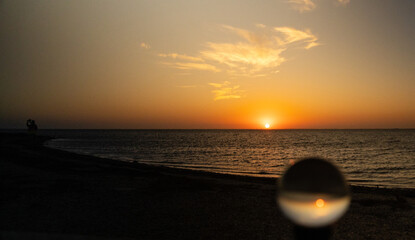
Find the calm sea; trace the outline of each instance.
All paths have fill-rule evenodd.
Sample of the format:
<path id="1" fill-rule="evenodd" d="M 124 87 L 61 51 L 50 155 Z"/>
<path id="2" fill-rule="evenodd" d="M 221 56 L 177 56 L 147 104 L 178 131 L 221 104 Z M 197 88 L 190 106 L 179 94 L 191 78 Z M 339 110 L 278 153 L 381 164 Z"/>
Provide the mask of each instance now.
<path id="1" fill-rule="evenodd" d="M 57 138 L 45 143 L 50 147 L 73 152 L 125 161 L 129 161 L 177 168 L 194 169 L 222 173 L 267 177 L 279 177 L 286 168 L 289 161 L 296 160 L 311 156 L 318 156 L 332 160 L 342 169 L 350 182 L 355 185 L 362 185 L 388 187 L 415 188 L 415 130 L 67 130 L 63 131 L 51 130 L 45 130 L 40 133 Z"/>

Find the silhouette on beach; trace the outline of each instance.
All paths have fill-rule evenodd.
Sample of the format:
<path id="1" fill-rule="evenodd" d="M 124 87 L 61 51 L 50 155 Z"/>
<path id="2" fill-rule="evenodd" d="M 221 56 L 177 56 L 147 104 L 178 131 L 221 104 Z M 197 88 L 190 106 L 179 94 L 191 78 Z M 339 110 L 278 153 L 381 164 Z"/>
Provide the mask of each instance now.
<path id="1" fill-rule="evenodd" d="M 35 124 L 35 120 L 29 119 L 28 119 L 26 123 L 27 129 L 28 127 L 28 132 L 36 132 L 36 131 L 38 128 L 36 122 Z"/>

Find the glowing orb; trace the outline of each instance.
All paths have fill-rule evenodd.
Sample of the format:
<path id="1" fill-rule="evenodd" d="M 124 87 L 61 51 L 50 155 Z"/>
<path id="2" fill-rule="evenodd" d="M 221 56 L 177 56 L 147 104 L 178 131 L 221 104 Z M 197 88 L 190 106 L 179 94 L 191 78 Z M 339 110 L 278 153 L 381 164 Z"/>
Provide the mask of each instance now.
<path id="1" fill-rule="evenodd" d="M 325 203 L 323 199 L 317 199 L 315 203 L 315 205 L 319 208 L 320 208 L 324 207 Z"/>
<path id="2" fill-rule="evenodd" d="M 269 128 L 270 126 L 269 122 L 268 124 L 267 122 L 265 125 L 265 128 Z"/>
<path id="3" fill-rule="evenodd" d="M 347 183 L 342 174 L 335 166 L 326 160 L 315 158 L 309 158 L 297 162 L 287 170 L 279 181 L 279 189 L 277 201 L 282 211 L 290 220 L 299 225 L 307 227 L 321 227 L 329 225 L 338 220 L 347 210 L 350 203 L 350 197 Z"/>

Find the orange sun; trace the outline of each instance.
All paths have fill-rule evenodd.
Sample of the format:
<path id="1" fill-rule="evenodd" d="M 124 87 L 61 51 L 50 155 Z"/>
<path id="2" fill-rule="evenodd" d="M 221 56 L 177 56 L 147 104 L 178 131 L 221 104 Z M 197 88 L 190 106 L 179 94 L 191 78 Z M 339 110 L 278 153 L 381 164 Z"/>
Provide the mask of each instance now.
<path id="1" fill-rule="evenodd" d="M 265 126 L 265 128 L 268 128 L 266 129 L 270 128 L 270 124 L 268 123 L 266 123 Z"/>
<path id="2" fill-rule="evenodd" d="M 325 206 L 325 201 L 322 199 L 317 199 L 315 203 L 315 205 L 319 208 L 321 208 Z"/>

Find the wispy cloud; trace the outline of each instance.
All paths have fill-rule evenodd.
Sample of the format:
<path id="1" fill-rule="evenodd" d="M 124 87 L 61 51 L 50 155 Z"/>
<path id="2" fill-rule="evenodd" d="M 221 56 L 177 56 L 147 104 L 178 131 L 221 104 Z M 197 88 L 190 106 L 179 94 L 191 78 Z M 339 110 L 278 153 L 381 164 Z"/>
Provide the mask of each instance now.
<path id="1" fill-rule="evenodd" d="M 256 24 L 256 27 L 260 28 L 264 28 L 267 27 L 263 24 Z"/>
<path id="2" fill-rule="evenodd" d="M 195 57 L 174 53 L 170 53 L 168 54 L 158 54 L 158 56 L 166 58 L 178 59 L 183 60 L 190 61 L 201 62 L 205 61 L 201 58 Z"/>
<path id="3" fill-rule="evenodd" d="M 144 42 L 143 41 L 140 45 L 141 48 L 148 49 L 152 47 L 148 44 Z"/>
<path id="4" fill-rule="evenodd" d="M 316 6 L 315 3 L 310 0 L 289 0 L 288 2 L 292 4 L 293 9 L 294 9 L 300 12 L 305 12 L 313 10 Z"/>
<path id="5" fill-rule="evenodd" d="M 315 5 L 314 0 L 288 0 L 288 3 L 290 3 L 293 9 L 294 9 L 302 13 L 304 12 L 308 12 L 314 10 L 316 7 L 316 3 Z M 333 0 L 343 5 L 345 5 L 349 3 L 351 1 L 349 0 Z"/>
<path id="6" fill-rule="evenodd" d="M 275 68 L 285 61 L 285 58 L 281 56 L 281 53 L 285 51 L 285 47 L 277 46 L 277 43 L 272 36 L 272 34 L 263 32 L 257 33 L 246 30 L 225 25 L 223 25 L 222 28 L 241 37 L 243 41 L 241 41 L 234 43 L 221 43 L 209 42 L 205 44 L 206 49 L 201 51 L 200 53 L 203 58 L 221 64 L 226 65 L 227 67 L 240 73 L 249 74 L 253 74 L 268 68 Z M 265 24 L 257 27 L 261 28 L 265 28 Z"/>
<path id="7" fill-rule="evenodd" d="M 241 86 L 237 85 L 231 86 L 231 83 L 227 81 L 223 82 L 225 83 L 209 83 L 209 85 L 215 88 L 212 92 L 215 95 L 214 98 L 215 101 L 219 100 L 232 99 L 237 99 L 241 98 L 241 94 L 245 91 L 238 88 Z"/>
<path id="8" fill-rule="evenodd" d="M 216 72 L 226 72 L 232 75 L 245 76 L 262 76 L 271 73 L 277 72 L 275 68 L 281 65 L 286 59 L 282 54 L 295 42 L 299 44 L 303 44 L 306 50 L 318 45 L 316 36 L 312 34 L 310 30 L 304 31 L 288 27 L 283 27 L 271 28 L 261 24 L 256 25 L 258 31 L 251 31 L 222 24 L 221 28 L 227 32 L 240 37 L 238 42 L 208 42 L 204 44 L 205 48 L 199 51 L 198 56 L 190 56 L 176 53 L 160 54 L 157 56 L 165 58 L 170 58 L 173 62 L 167 64 L 176 68 L 189 70 L 193 69 L 202 70 L 208 70 Z"/>
<path id="9" fill-rule="evenodd" d="M 350 0 L 338 0 L 338 2 L 345 5 L 346 4 L 350 3 Z"/>
<path id="10" fill-rule="evenodd" d="M 277 67 L 286 60 L 279 55 L 286 49 L 277 49 L 257 46 L 247 43 L 238 43 L 234 44 L 222 43 L 207 43 L 208 49 L 201 52 L 202 56 L 207 59 L 226 65 L 231 68 L 236 68 L 241 72 L 248 73 L 252 73 L 271 67 Z"/>
<path id="11" fill-rule="evenodd" d="M 311 33 L 311 31 L 307 29 L 308 30 L 303 31 L 288 27 L 278 27 L 273 29 L 276 31 L 282 33 L 285 37 L 282 39 L 278 39 L 279 42 L 280 40 L 280 44 L 285 45 L 290 44 L 296 42 L 302 42 L 307 43 L 307 44 L 304 49 L 309 49 L 311 48 L 319 45 L 319 43 L 317 43 L 317 37 Z"/>
<path id="12" fill-rule="evenodd" d="M 174 63 L 168 62 L 163 62 L 163 64 L 168 65 L 175 68 L 185 70 L 203 70 L 216 72 L 220 72 L 220 70 L 214 66 L 209 64 L 202 63 L 186 62 L 172 62 Z"/>

